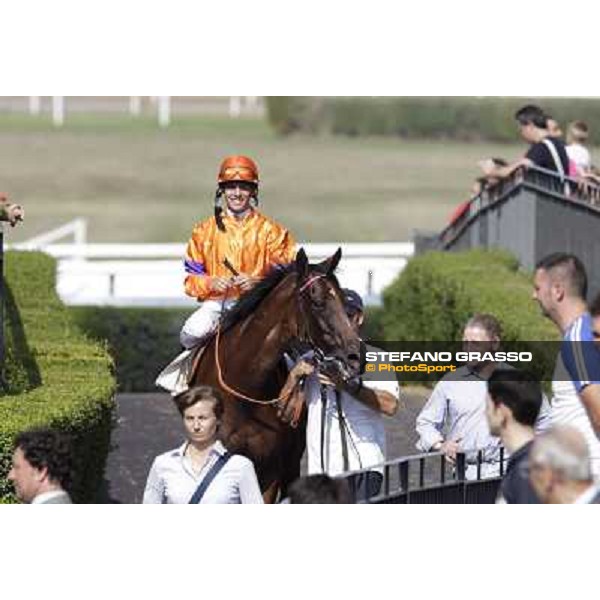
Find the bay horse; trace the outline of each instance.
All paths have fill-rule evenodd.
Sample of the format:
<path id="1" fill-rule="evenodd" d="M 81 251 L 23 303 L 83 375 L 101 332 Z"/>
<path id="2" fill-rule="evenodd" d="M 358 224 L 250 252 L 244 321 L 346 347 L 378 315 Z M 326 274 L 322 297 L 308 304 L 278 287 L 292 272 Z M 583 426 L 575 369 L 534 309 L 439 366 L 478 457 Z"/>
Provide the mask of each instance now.
<path id="1" fill-rule="evenodd" d="M 349 377 L 358 375 L 360 342 L 346 315 L 340 288 L 334 273 L 341 258 L 341 249 L 328 259 L 318 265 L 310 265 L 302 248 L 293 264 L 276 267 L 252 289 L 241 296 L 237 304 L 224 314 L 216 334 L 207 344 L 190 379 L 189 386 L 210 385 L 220 390 L 225 406 L 218 436 L 229 451 L 247 456 L 254 463 L 265 502 L 275 502 L 279 493 L 285 494 L 287 488 L 300 474 L 300 463 L 305 447 L 305 417 L 298 427 L 292 427 L 278 417 L 278 397 L 287 378 L 287 369 L 283 357 L 290 344 L 301 342 L 330 360 L 336 361 L 340 369 Z"/>

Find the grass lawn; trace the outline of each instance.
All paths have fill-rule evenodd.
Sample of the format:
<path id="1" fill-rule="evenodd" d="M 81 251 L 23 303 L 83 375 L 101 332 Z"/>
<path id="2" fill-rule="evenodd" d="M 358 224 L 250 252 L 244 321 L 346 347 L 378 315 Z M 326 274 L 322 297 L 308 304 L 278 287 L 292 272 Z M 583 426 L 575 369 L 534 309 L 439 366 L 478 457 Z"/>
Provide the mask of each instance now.
<path id="1" fill-rule="evenodd" d="M 88 218 L 90 242 L 184 242 L 195 222 L 211 213 L 218 163 L 228 153 L 242 153 L 256 157 L 263 179 L 261 198 L 264 211 L 289 227 L 301 241 L 409 241 L 414 229 L 441 229 L 455 205 L 468 197 L 472 179 L 478 174 L 477 160 L 489 156 L 517 157 L 523 152 L 523 145 L 505 146 L 474 143 L 404 141 L 400 139 L 296 136 L 282 139 L 275 136 L 263 120 L 214 117 L 176 119 L 168 130 L 159 130 L 154 120 L 116 115 L 69 115 L 65 128 L 55 131 L 46 118 L 35 118 L 22 114 L 0 114 L 0 189 L 26 207 L 26 223 L 8 234 L 8 242 L 27 239 L 76 217 Z"/>

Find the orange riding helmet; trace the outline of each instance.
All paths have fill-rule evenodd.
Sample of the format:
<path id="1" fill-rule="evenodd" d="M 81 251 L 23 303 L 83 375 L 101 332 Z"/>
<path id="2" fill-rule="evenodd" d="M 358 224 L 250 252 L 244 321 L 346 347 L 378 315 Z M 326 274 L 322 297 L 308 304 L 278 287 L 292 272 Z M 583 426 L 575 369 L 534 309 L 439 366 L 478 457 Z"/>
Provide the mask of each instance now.
<path id="1" fill-rule="evenodd" d="M 258 168 L 255 162 L 248 157 L 235 155 L 225 158 L 221 164 L 218 176 L 218 181 L 219 185 L 232 181 L 243 181 L 252 183 L 258 186 L 259 178 Z"/>

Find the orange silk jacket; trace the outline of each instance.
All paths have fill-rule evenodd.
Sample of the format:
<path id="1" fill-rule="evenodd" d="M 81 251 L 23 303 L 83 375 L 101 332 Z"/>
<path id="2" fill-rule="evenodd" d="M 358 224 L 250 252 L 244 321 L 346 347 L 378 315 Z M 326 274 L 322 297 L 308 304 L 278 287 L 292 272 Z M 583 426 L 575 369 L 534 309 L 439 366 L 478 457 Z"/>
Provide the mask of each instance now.
<path id="1" fill-rule="evenodd" d="M 223 212 L 222 217 L 226 232 L 219 231 L 214 216 L 196 225 L 187 246 L 185 262 L 185 293 L 201 301 L 209 299 L 221 299 L 224 294 L 210 290 L 210 277 L 231 277 L 233 273 L 222 264 L 226 258 L 239 273 L 254 277 L 264 277 L 275 264 L 290 264 L 295 258 L 295 242 L 289 231 L 256 210 L 252 210 L 243 220 L 239 221 Z M 240 294 L 239 288 L 232 288 L 228 293 L 227 298 L 237 298 Z"/>

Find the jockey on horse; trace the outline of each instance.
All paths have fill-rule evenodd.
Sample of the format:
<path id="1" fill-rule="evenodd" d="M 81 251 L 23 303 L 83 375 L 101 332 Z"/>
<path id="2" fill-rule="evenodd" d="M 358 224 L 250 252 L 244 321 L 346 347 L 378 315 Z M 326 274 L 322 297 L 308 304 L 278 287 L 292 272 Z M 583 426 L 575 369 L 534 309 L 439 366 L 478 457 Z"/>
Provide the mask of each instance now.
<path id="1" fill-rule="evenodd" d="M 214 333 L 223 310 L 231 308 L 241 294 L 249 290 L 269 272 L 275 265 L 292 263 L 295 257 L 295 242 L 289 231 L 257 210 L 258 201 L 259 175 L 256 163 L 250 158 L 243 156 L 228 156 L 222 163 L 219 171 L 214 216 L 196 225 L 187 246 L 185 262 L 185 290 L 187 294 L 198 299 L 202 304 L 185 322 L 180 335 L 181 344 L 188 351 L 178 357 L 159 377 L 157 384 L 173 391 L 183 391 L 181 379 L 175 390 L 171 378 L 167 384 L 162 376 L 170 369 L 189 364 L 191 350 L 202 345 Z"/>

